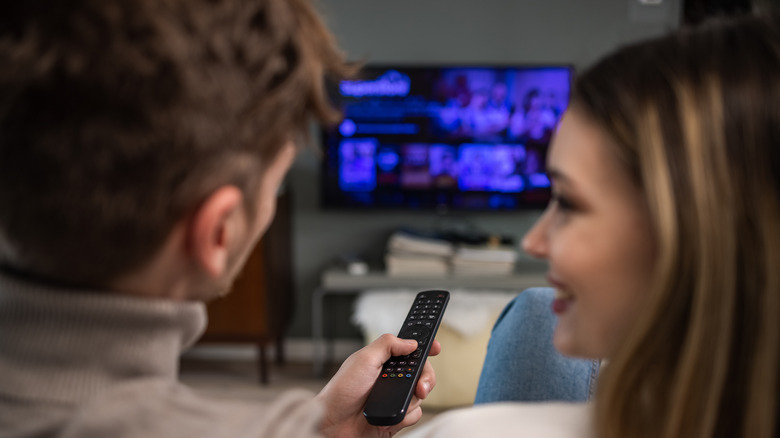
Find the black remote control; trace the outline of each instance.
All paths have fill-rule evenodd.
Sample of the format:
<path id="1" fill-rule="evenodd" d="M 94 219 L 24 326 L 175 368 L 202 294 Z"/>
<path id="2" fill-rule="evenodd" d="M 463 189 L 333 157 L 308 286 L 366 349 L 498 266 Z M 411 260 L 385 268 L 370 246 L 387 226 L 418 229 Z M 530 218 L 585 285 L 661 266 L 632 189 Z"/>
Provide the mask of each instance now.
<path id="1" fill-rule="evenodd" d="M 449 300 L 449 292 L 442 290 L 429 290 L 418 293 L 398 335 L 401 338 L 418 340 L 418 349 L 407 356 L 392 356 L 384 365 L 381 373 L 368 397 L 364 410 L 364 415 L 370 424 L 380 426 L 388 426 L 400 423 L 405 416 L 421 373 Z"/>

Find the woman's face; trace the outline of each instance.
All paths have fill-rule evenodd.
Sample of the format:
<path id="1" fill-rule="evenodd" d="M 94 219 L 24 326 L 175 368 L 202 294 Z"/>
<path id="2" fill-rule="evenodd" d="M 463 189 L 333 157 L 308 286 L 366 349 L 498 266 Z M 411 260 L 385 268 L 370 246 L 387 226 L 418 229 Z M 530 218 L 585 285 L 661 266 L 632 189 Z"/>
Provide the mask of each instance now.
<path id="1" fill-rule="evenodd" d="M 642 301 L 649 287 L 655 254 L 655 246 L 644 196 L 611 151 L 611 141 L 600 128 L 575 109 L 567 112 L 552 143 L 548 158 L 548 171 L 552 181 L 553 198 L 543 215 L 523 239 L 523 247 L 530 255 L 549 261 L 549 282 L 558 290 L 552 307 L 558 318 L 553 340 L 556 348 L 565 355 L 596 358 L 609 358 L 640 311 Z"/>

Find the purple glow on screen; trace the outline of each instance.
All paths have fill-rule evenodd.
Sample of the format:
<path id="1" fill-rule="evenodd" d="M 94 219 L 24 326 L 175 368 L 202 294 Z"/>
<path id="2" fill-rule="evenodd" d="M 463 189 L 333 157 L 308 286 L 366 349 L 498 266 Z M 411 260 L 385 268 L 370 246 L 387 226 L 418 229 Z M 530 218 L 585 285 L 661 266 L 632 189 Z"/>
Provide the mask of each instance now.
<path id="1" fill-rule="evenodd" d="M 336 206 L 436 208 L 443 205 L 455 209 L 512 209 L 543 206 L 549 198 L 549 180 L 544 173 L 546 154 L 553 133 L 569 102 L 572 69 L 566 66 L 528 67 L 399 67 L 385 68 L 374 66 L 366 69 L 363 77 L 341 83 L 336 101 L 346 118 L 336 130 L 326 132 L 324 139 L 327 155 L 323 175 L 325 203 Z"/>

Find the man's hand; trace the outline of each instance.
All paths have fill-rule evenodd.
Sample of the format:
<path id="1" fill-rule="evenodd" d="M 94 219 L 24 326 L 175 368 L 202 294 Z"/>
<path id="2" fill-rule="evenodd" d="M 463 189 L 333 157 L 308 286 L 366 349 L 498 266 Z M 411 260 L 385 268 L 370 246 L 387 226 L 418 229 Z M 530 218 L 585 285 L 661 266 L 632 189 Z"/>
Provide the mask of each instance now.
<path id="1" fill-rule="evenodd" d="M 381 371 L 384 363 L 392 356 L 399 356 L 412 353 L 417 347 L 417 342 L 413 340 L 405 340 L 389 334 L 385 334 L 367 346 L 353 354 L 344 362 L 336 374 L 317 396 L 326 408 L 321 431 L 328 437 L 348 438 L 353 437 L 390 437 L 405 427 L 415 424 L 422 417 L 421 400 L 426 398 L 435 385 L 435 374 L 433 368 L 427 360 L 425 364 L 406 415 L 402 422 L 393 426 L 372 426 L 365 419 L 362 412 L 369 393 Z M 437 355 L 442 349 L 437 340 L 431 346 L 429 356 Z"/>

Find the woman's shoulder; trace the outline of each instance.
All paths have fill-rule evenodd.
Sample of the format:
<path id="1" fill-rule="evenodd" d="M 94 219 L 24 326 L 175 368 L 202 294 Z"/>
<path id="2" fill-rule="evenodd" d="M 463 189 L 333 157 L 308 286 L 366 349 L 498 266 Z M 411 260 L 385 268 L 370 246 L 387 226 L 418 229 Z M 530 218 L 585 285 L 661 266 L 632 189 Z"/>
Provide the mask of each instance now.
<path id="1" fill-rule="evenodd" d="M 592 436 L 591 405 L 587 403 L 496 403 L 449 411 L 439 415 L 428 423 L 411 432 L 408 438 L 434 438 L 445 437 L 452 438 L 463 437 L 488 436 L 492 438 L 509 437 L 517 438 L 542 436 L 546 438 L 584 438 Z"/>

